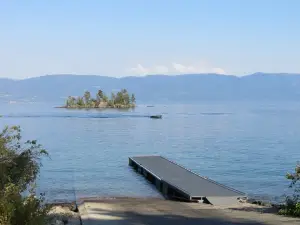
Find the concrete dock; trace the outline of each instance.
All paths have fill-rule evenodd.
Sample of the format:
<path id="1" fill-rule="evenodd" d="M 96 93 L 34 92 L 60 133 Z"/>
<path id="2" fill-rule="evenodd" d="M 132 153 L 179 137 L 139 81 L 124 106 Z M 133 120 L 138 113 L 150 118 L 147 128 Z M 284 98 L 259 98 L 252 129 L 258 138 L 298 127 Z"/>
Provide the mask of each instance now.
<path id="1" fill-rule="evenodd" d="M 237 199 L 246 196 L 246 194 L 242 192 L 226 186 L 207 178 L 201 176 L 161 156 L 138 156 L 129 158 L 129 165 L 144 176 L 148 180 L 155 185 L 160 192 L 168 199 L 175 199 L 185 201 L 201 201 L 215 205 L 228 205 L 237 202 Z"/>

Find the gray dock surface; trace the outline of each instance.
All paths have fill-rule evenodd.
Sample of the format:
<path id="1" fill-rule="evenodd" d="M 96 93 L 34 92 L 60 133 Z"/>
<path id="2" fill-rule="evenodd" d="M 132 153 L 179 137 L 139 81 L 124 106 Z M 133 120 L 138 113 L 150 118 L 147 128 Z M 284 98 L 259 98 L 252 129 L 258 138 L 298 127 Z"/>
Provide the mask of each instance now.
<path id="1" fill-rule="evenodd" d="M 158 179 L 165 182 L 188 195 L 190 199 L 204 197 L 208 199 L 212 204 L 229 204 L 237 200 L 238 197 L 244 197 L 245 193 L 238 191 L 234 189 L 218 183 L 214 181 L 204 177 L 202 177 L 179 165 L 166 159 L 166 158 L 159 156 L 138 156 L 129 158 L 133 161 Z"/>

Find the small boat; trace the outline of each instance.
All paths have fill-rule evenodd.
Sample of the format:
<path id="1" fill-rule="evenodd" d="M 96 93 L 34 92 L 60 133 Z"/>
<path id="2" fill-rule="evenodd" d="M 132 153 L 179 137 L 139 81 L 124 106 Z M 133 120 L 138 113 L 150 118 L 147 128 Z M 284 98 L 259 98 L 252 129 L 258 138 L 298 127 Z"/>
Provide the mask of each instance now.
<path id="1" fill-rule="evenodd" d="M 153 115 L 149 117 L 152 119 L 162 119 L 162 115 Z"/>
<path id="2" fill-rule="evenodd" d="M 152 105 L 147 105 L 147 107 L 155 107 Z"/>

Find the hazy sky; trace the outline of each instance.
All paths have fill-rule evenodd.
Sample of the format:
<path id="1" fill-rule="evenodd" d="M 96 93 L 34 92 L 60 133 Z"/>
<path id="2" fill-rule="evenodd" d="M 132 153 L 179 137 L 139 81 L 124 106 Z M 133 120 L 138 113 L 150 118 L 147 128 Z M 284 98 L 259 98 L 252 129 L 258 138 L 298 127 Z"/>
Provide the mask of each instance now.
<path id="1" fill-rule="evenodd" d="M 114 76 L 157 74 L 204 73 L 209 72 L 242 75 L 259 71 L 266 72 L 289 72 L 300 73 L 300 0 L 141 0 L 59 0 L 37 1 L 27 1 L 0 1 L 0 77 L 21 78 L 37 76 L 48 74 L 92 74 Z"/>

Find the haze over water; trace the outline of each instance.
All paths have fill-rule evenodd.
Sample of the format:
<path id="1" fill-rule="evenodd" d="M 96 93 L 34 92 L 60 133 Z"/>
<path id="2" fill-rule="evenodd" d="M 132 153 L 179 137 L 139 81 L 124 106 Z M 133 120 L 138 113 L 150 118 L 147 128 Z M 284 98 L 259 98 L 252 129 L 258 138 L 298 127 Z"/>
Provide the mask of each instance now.
<path id="1" fill-rule="evenodd" d="M 77 110 L 55 109 L 53 104 L 36 103 L 30 104 L 12 104 L 0 103 L 0 127 L 7 125 L 20 125 L 23 131 L 24 141 L 28 139 L 37 139 L 47 150 L 52 158 L 43 160 L 43 166 L 39 181 L 39 191 L 46 192 L 48 198 L 52 200 L 74 200 L 74 198 L 94 196 L 119 196 L 156 197 L 160 196 L 154 188 L 128 166 L 128 157 L 139 155 L 162 155 L 202 175 L 252 195 L 270 198 L 276 198 L 283 194 L 288 188 L 289 183 L 285 178 L 286 171 L 292 171 L 300 157 L 300 104 L 293 102 L 260 102 L 203 102 L 196 105 L 158 105 L 150 108 L 140 104 L 134 111 L 94 110 Z M 163 114 L 163 120 L 153 120 L 147 117 L 154 114 Z"/>

